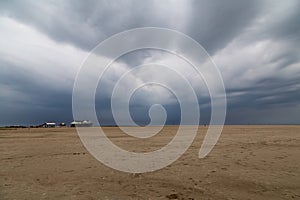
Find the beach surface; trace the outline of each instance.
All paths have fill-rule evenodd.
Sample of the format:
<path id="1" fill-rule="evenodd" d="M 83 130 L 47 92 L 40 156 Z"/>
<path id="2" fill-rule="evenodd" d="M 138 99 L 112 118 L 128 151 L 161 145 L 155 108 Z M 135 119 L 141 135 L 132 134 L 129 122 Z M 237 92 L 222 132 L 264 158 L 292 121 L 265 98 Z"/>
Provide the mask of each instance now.
<path id="1" fill-rule="evenodd" d="M 189 149 L 176 161 L 170 165 L 158 171 L 140 174 L 134 174 L 117 171 L 106 166 L 94 158 L 85 148 L 76 132 L 76 128 L 46 128 L 0 129 L 0 199 L 108 199 L 228 199 L 256 199 L 260 200 L 271 199 L 300 199 L 300 126 L 262 126 L 251 125 L 247 126 L 225 126 L 218 142 L 210 154 L 202 160 L 197 157 L 207 129 L 203 126 L 199 127 L 197 136 Z M 112 142 L 124 149 L 135 152 L 150 152 L 161 148 L 171 141 L 179 127 L 166 125 L 160 133 L 151 138 L 145 139 L 139 139 L 131 137 L 125 134 L 117 127 L 107 127 L 103 128 L 105 132 Z"/>

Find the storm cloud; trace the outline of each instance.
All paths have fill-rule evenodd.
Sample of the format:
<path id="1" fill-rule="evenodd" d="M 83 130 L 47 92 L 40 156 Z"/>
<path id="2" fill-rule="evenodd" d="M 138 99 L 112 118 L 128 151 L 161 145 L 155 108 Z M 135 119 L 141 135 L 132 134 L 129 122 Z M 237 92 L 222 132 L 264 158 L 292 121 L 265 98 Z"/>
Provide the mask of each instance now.
<path id="1" fill-rule="evenodd" d="M 296 0 L 278 1 L 265 0 L 261 1 L 232 0 L 220 1 L 203 0 L 199 1 L 158 1 L 154 0 L 138 1 L 78 1 L 39 1 L 29 0 L 21 1 L 0 1 L 0 111 L 0 125 L 19 124 L 37 124 L 46 121 L 68 122 L 72 120 L 72 91 L 77 72 L 91 50 L 102 41 L 119 32 L 134 28 L 147 27 L 157 27 L 173 29 L 188 35 L 204 47 L 220 70 L 225 86 L 228 105 L 226 123 L 231 124 L 284 124 L 296 124 L 300 123 L 300 15 L 300 2 Z M 177 69 L 188 69 L 188 65 L 161 51 L 145 50 L 126 55 L 116 61 L 107 73 L 107 78 L 102 85 L 98 87 L 96 98 L 96 108 L 103 124 L 114 124 L 110 104 L 111 89 L 122 74 L 133 66 L 149 63 L 159 63 L 172 65 Z M 168 115 L 167 124 L 177 124 L 180 120 L 180 110 L 174 96 L 159 89 L 149 92 L 142 90 L 133 97 L 131 104 L 131 115 L 138 124 L 149 124 L 148 108 L 151 104 L 162 103 L 166 108 Z M 210 100 L 203 82 L 194 81 L 191 71 L 185 70 L 198 96 L 201 109 L 201 123 L 208 123 L 210 116 Z M 180 82 L 162 73 L 152 76 L 165 77 L 169 84 L 184 92 L 184 88 L 180 88 Z M 148 77 L 136 75 L 131 77 L 134 82 L 145 81 Z M 161 98 L 152 99 L 153 95 Z"/>

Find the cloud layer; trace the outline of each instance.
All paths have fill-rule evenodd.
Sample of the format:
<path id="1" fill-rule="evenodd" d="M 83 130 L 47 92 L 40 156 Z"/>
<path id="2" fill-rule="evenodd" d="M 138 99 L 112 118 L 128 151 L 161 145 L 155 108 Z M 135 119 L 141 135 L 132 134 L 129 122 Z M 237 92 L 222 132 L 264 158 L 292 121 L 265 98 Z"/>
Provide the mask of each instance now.
<path id="1" fill-rule="evenodd" d="M 201 44 L 207 51 L 218 67 L 224 80 L 228 101 L 227 123 L 233 124 L 246 123 L 300 123 L 300 48 L 300 2 L 296 0 L 278 1 L 247 1 L 242 0 L 210 1 L 206 0 L 198 1 L 122 1 L 118 2 L 104 1 L 53 1 L 43 2 L 28 0 L 24 1 L 1 1 L 0 6 L 0 91 L 0 125 L 15 124 L 35 124 L 47 121 L 72 121 L 71 105 L 73 84 L 78 70 L 90 51 L 100 42 L 119 32 L 134 28 L 150 26 L 168 28 L 183 32 Z M 120 58 L 112 65 L 102 85 L 98 87 L 96 98 L 96 108 L 104 124 L 114 124 L 110 107 L 110 97 L 112 88 L 122 74 L 136 65 L 151 63 L 167 64 L 184 72 L 197 92 L 201 109 L 202 123 L 208 123 L 210 115 L 209 98 L 204 82 L 198 77 L 194 77 L 192 69 L 177 58 L 164 52 L 152 50 L 145 50 L 131 53 Z M 131 116 L 141 125 L 149 122 L 148 109 L 151 104 L 162 103 L 168 111 L 168 123 L 175 124 L 180 120 L 180 111 L 173 95 L 160 88 L 154 88 L 150 91 L 144 87 L 132 97 Z M 184 88 L 180 88 L 180 82 L 163 71 L 159 73 L 153 73 L 151 79 L 162 78 L 171 86 L 175 87 L 184 93 Z M 131 76 L 127 84 L 143 82 L 149 77 L 144 77 L 137 73 Z M 125 84 L 124 89 L 129 86 Z"/>

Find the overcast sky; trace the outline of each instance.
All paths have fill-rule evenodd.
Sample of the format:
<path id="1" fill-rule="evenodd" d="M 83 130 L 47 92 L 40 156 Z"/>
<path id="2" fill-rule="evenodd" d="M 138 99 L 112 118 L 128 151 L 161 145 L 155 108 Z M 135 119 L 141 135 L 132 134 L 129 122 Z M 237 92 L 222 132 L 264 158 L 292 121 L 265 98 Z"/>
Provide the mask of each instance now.
<path id="1" fill-rule="evenodd" d="M 218 67 L 223 78 L 227 96 L 227 111 L 226 124 L 281 124 L 300 123 L 300 1 L 296 0 L 275 1 L 271 0 L 229 0 L 219 1 L 205 0 L 195 1 L 181 0 L 166 1 L 153 0 L 119 1 L 77 0 L 47 1 L 25 0 L 1 0 L 0 6 L 0 125 L 26 124 L 38 124 L 46 121 L 67 122 L 72 121 L 72 89 L 77 72 L 90 51 L 102 41 L 119 32 L 134 28 L 145 27 L 159 27 L 177 30 L 191 37 L 204 47 Z M 110 106 L 110 91 L 122 73 L 136 65 L 150 63 L 167 63 L 175 68 L 189 68 L 174 56 L 153 49 L 140 52 L 131 53 L 117 60 L 111 68 L 103 85 L 99 86 L 96 98 L 96 109 L 102 124 L 113 124 Z M 173 96 L 159 87 L 150 91 L 142 90 L 132 97 L 131 108 L 131 115 L 136 122 L 142 124 L 149 122 L 148 112 L 149 104 L 162 103 L 167 111 L 169 124 L 176 124 L 180 118 L 180 110 Z M 210 115 L 209 97 L 198 94 L 201 111 L 201 123 L 208 123 Z M 181 83 L 169 76 L 165 75 L 171 85 L 180 89 Z M 140 77 L 138 73 L 130 77 L 132 82 L 150 77 Z M 204 83 L 191 81 L 196 90 L 201 93 L 200 86 Z M 166 73 L 152 73 L 151 77 L 162 76 Z"/>

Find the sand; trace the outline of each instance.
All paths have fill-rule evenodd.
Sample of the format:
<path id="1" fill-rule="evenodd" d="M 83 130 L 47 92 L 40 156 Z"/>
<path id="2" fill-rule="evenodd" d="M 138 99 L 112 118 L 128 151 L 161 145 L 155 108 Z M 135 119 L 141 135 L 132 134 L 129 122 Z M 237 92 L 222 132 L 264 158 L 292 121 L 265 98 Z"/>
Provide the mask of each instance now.
<path id="1" fill-rule="evenodd" d="M 211 153 L 205 159 L 198 159 L 198 153 L 207 127 L 200 127 L 199 132 L 193 144 L 185 154 L 170 166 L 154 172 L 139 174 L 132 174 L 116 171 L 104 165 L 91 156 L 82 144 L 74 128 L 0 129 L 0 199 L 300 199 L 300 126 L 225 126 L 219 141 Z M 125 135 L 116 127 L 105 128 L 106 132 L 113 142 L 125 149 L 137 152 L 151 151 L 160 148 L 168 142 L 176 132 L 177 127 L 165 127 L 161 133 L 150 139 L 138 140 Z"/>

